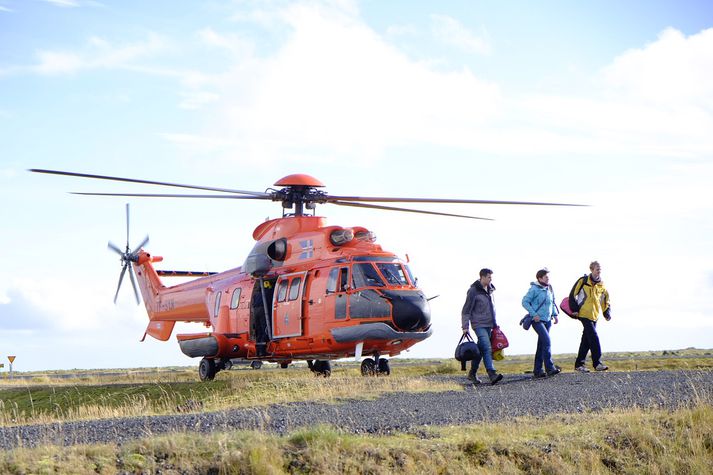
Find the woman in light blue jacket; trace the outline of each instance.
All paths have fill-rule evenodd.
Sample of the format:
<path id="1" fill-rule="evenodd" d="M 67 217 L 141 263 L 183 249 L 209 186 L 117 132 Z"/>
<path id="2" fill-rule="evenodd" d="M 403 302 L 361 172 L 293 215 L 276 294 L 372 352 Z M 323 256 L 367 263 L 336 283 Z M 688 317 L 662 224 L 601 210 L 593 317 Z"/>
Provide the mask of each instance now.
<path id="1" fill-rule="evenodd" d="M 533 378 L 541 378 L 557 374 L 562 370 L 552 361 L 551 350 L 551 343 L 549 332 L 553 319 L 556 325 L 558 321 L 558 310 L 554 300 L 553 288 L 549 285 L 549 272 L 546 268 L 536 272 L 537 282 L 532 282 L 530 288 L 522 300 L 522 304 L 532 318 L 532 327 L 538 334 L 537 349 L 535 355 L 533 373 Z"/>

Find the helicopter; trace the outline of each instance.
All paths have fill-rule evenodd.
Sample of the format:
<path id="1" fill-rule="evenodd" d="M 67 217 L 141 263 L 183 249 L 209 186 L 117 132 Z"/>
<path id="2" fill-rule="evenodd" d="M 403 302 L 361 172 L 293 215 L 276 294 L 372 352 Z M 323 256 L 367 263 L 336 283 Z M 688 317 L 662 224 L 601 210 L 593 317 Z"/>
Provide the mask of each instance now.
<path id="1" fill-rule="evenodd" d="M 432 335 L 430 300 L 418 286 L 408 264 L 376 242 L 376 233 L 364 227 L 328 225 L 324 217 L 316 215 L 316 205 L 324 204 L 482 220 L 489 218 L 391 206 L 376 203 L 494 204 L 509 205 L 582 206 L 577 204 L 460 199 L 341 196 L 327 194 L 321 181 L 307 174 L 291 174 L 280 179 L 264 192 L 250 191 L 45 169 L 29 169 L 36 173 L 197 190 L 212 194 L 127 193 L 72 192 L 78 195 L 159 198 L 203 198 L 249 200 L 266 200 L 282 203 L 282 217 L 267 220 L 256 227 L 252 235 L 256 243 L 241 266 L 220 272 L 198 272 L 155 269 L 154 265 L 164 259 L 146 252 L 148 236 L 133 250 L 129 247 L 129 207 L 126 203 L 127 241 L 123 249 L 109 241 L 108 248 L 119 255 L 122 267 L 114 300 L 115 304 L 124 278 L 128 272 L 137 303 L 141 294 L 149 319 L 142 341 L 148 336 L 164 342 L 170 338 L 176 322 L 197 322 L 212 331 L 175 335 L 180 349 L 188 357 L 201 358 L 197 373 L 201 381 L 212 381 L 218 372 L 229 369 L 233 360 L 276 363 L 285 369 L 295 360 L 305 360 L 312 373 L 326 377 L 331 374 L 331 360 L 356 357 L 363 376 L 388 376 L 391 372 L 388 357 L 394 357 Z M 190 277 L 195 279 L 177 285 L 165 286 L 161 277 Z"/>

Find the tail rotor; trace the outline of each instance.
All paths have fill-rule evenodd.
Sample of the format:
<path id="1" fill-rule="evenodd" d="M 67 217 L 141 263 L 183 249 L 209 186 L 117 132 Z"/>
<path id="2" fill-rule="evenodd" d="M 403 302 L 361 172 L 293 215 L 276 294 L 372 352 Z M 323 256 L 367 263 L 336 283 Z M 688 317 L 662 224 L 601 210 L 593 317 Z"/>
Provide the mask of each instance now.
<path id="1" fill-rule="evenodd" d="M 126 222 L 127 226 L 126 239 L 126 246 L 124 251 L 110 241 L 108 243 L 108 248 L 118 254 L 121 258 L 122 269 L 120 275 L 117 288 L 114 299 L 114 303 L 116 303 L 123 279 L 128 270 L 129 275 L 133 289 L 137 304 L 140 304 L 139 294 L 133 269 L 131 263 L 139 261 L 138 260 L 139 251 L 149 242 L 149 238 L 147 235 L 144 239 L 133 251 L 129 248 L 129 230 L 130 218 L 129 205 L 127 202 L 126 207 Z"/>

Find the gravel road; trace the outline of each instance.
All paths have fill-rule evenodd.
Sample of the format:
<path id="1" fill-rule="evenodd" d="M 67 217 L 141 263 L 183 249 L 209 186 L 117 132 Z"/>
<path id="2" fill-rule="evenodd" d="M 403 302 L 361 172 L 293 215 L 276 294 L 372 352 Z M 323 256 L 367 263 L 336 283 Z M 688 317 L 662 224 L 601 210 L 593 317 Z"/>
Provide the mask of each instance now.
<path id="1" fill-rule="evenodd" d="M 462 382 L 464 390 L 433 393 L 391 393 L 374 400 L 345 399 L 333 404 L 310 402 L 293 403 L 207 413 L 86 421 L 0 428 L 0 448 L 7 449 L 19 446 L 30 447 L 47 443 L 63 445 L 123 442 L 128 440 L 177 431 L 191 431 L 203 433 L 241 429 L 258 429 L 283 435 L 298 428 L 320 423 L 333 425 L 354 433 L 373 433 L 416 432 L 425 426 L 471 424 L 483 421 L 495 421 L 524 415 L 541 416 L 558 413 L 575 413 L 622 407 L 661 407 L 673 409 L 699 401 L 713 402 L 713 371 L 652 371 L 648 372 L 564 373 L 546 379 L 532 380 L 528 376 L 506 375 L 503 381 L 495 386 L 483 385 L 475 387 L 466 383 L 465 376 L 436 376 L 431 379 Z"/>

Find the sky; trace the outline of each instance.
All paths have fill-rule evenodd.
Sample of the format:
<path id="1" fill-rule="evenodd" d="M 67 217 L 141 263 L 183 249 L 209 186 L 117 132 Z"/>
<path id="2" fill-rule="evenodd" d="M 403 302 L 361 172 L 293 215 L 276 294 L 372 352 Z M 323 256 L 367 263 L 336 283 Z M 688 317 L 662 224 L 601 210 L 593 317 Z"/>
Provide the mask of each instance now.
<path id="1" fill-rule="evenodd" d="M 326 191 L 335 195 L 399 196 L 587 203 L 587 208 L 422 205 L 424 209 L 494 218 L 491 222 L 322 205 L 317 211 L 331 224 L 368 227 L 382 246 L 407 260 L 431 304 L 434 335 L 401 356 L 451 358 L 460 334 L 460 312 L 467 290 L 482 267 L 492 268 L 498 322 L 510 340 L 509 354 L 535 353 L 536 335 L 517 326 L 525 312 L 520 303 L 538 269 L 547 266 L 557 298 L 563 298 L 593 260 L 599 260 L 612 303 L 612 320 L 597 325 L 604 352 L 713 347 L 713 27 L 713 9 L 704 1 L 498 2 L 462 1 L 202 1 L 0 0 L 0 363 L 15 355 L 14 370 L 136 367 L 198 364 L 181 353 L 175 340 L 139 342 L 149 321 L 126 284 L 112 303 L 121 266 L 105 243 L 125 244 L 125 198 L 76 196 L 66 192 L 167 192 L 160 188 L 28 173 L 28 168 L 45 168 L 263 192 L 289 173 L 307 173 L 324 182 Z M 267 218 L 280 217 L 281 207 L 271 202 L 150 199 L 131 198 L 131 247 L 149 234 L 148 252 L 164 257 L 163 268 L 220 271 L 241 265 L 253 244 L 252 229 Z M 551 331 L 553 353 L 576 353 L 582 324 L 565 317 Z M 185 324 L 176 333 L 202 332 L 202 327 Z"/>

